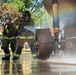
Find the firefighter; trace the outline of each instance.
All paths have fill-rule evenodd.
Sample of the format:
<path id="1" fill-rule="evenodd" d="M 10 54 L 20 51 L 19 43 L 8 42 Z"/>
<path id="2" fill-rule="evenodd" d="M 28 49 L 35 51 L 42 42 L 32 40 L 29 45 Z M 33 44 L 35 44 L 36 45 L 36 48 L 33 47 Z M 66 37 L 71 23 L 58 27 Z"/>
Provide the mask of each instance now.
<path id="1" fill-rule="evenodd" d="M 59 33 L 59 29 L 60 28 L 57 27 L 53 28 L 51 32 L 53 40 L 53 42 L 55 42 L 58 48 L 61 48 L 60 41 L 60 37 L 61 35 Z"/>
<path id="2" fill-rule="evenodd" d="M 15 53 L 15 57 L 12 59 L 19 59 L 20 55 L 21 55 L 22 49 L 26 41 L 27 42 L 28 42 L 29 45 L 32 53 L 34 57 L 36 56 L 35 53 L 36 49 L 35 51 L 34 41 L 35 43 L 34 38 L 34 33 L 24 28 L 24 26 L 34 26 L 34 22 L 31 18 L 31 15 L 29 11 L 24 11 L 22 15 L 22 17 L 18 18 L 15 23 L 17 28 L 18 28 L 18 30 L 19 36 L 17 41 L 17 45 L 16 48 L 17 46 Z"/>
<path id="3" fill-rule="evenodd" d="M 51 30 L 51 34 L 53 38 L 53 40 L 58 41 L 59 30 L 60 29 L 56 27 Z"/>
<path id="4" fill-rule="evenodd" d="M 59 31 L 59 28 L 55 27 L 54 30 L 54 34 L 56 39 L 57 37 L 57 39 L 54 40 L 57 40 L 58 39 Z"/>
<path id="5" fill-rule="evenodd" d="M 24 16 L 21 18 L 22 22 L 23 25 L 26 26 L 34 26 L 34 22 L 31 18 L 31 15 L 29 11 L 24 11 L 22 15 Z"/>
<path id="6" fill-rule="evenodd" d="M 4 15 L 4 23 L 2 27 L 2 31 L 3 35 L 2 40 L 2 46 L 4 47 L 2 47 L 4 51 L 5 55 L 5 57 L 2 57 L 2 60 L 10 60 L 10 55 L 9 44 L 10 46 L 13 54 L 14 54 L 16 43 L 16 41 L 17 31 L 12 22 L 11 19 L 10 15 L 7 13 Z"/>

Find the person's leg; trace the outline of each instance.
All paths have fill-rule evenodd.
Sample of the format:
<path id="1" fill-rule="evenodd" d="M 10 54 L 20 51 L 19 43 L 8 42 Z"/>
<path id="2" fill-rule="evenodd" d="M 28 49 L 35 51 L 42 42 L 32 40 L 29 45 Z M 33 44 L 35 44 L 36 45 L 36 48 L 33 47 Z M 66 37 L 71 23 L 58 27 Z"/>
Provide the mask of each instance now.
<path id="1" fill-rule="evenodd" d="M 30 44 L 31 53 L 34 59 L 35 58 L 37 57 L 37 52 L 36 48 L 34 44 Z"/>
<path id="2" fill-rule="evenodd" d="M 21 54 L 24 42 L 24 40 L 20 39 L 18 39 L 17 42 L 16 46 L 13 57 L 13 60 L 15 60 L 19 59 Z"/>
<path id="3" fill-rule="evenodd" d="M 13 54 L 14 54 L 16 47 L 16 40 L 11 40 L 10 42 L 10 46 Z"/>
<path id="4" fill-rule="evenodd" d="M 10 55 L 9 46 L 9 41 L 7 40 L 3 40 L 2 45 L 3 43 L 3 48 L 5 55 L 6 56 L 1 58 L 4 60 L 9 60 L 10 59 Z"/>

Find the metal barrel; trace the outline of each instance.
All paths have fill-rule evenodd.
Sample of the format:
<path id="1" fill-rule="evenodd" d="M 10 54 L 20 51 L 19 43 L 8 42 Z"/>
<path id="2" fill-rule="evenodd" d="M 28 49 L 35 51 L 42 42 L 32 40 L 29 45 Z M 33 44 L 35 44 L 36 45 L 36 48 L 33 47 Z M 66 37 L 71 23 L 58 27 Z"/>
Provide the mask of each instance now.
<path id="1" fill-rule="evenodd" d="M 50 55 L 52 52 L 53 49 L 54 51 L 53 46 L 53 42 L 51 34 L 50 29 L 37 29 L 36 32 L 36 42 L 38 43 L 37 47 L 38 45 L 38 54 L 39 52 L 38 58 L 42 59 L 46 59 L 50 57 Z"/>

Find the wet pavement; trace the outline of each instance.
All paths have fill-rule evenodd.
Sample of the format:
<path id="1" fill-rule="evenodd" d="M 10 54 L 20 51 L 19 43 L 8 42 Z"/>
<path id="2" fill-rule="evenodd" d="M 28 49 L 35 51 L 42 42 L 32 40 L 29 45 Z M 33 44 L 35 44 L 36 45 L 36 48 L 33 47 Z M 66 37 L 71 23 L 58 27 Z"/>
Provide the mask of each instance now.
<path id="1" fill-rule="evenodd" d="M 0 52 L 0 75 L 76 75 L 76 64 L 74 63 L 75 64 L 71 63 L 73 64 L 69 63 L 65 63 L 50 61 L 48 60 L 56 60 L 54 59 L 59 60 L 57 59 L 59 58 L 55 59 L 57 58 L 55 56 L 51 56 L 51 58 L 47 60 L 43 60 L 35 59 L 32 58 L 31 52 L 22 52 L 22 54 L 19 60 L 15 61 L 12 60 L 12 56 L 10 60 L 11 61 L 2 61 L 1 57 L 2 59 L 2 56 L 4 56 L 3 52 Z"/>

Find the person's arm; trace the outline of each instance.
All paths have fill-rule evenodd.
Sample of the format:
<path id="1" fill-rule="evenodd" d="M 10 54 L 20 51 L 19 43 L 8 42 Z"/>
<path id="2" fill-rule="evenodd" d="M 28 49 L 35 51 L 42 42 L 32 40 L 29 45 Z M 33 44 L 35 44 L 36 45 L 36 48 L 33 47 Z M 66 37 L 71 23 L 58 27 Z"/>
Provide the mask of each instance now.
<path id="1" fill-rule="evenodd" d="M 17 38 L 18 34 L 19 24 L 18 26 L 17 24 L 14 28 L 15 32 L 15 35 Z"/>
<path id="2" fill-rule="evenodd" d="M 34 26 L 34 22 L 31 18 L 30 23 L 31 24 L 29 25 Z"/>
<path id="3" fill-rule="evenodd" d="M 1 30 L 3 34 L 6 34 L 6 29 L 8 29 L 4 26 L 2 26 Z"/>

